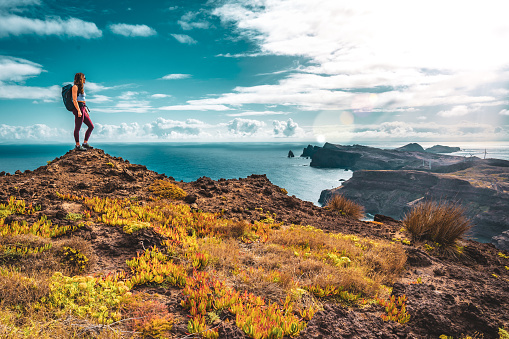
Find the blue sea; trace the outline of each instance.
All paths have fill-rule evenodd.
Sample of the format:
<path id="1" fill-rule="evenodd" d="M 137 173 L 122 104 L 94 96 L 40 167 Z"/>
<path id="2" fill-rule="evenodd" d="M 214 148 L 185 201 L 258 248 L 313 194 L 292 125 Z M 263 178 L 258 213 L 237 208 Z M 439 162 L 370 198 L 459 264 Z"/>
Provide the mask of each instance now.
<path id="1" fill-rule="evenodd" d="M 252 174 L 265 174 L 272 183 L 286 189 L 290 195 L 294 195 L 299 198 L 317 204 L 322 190 L 341 186 L 341 180 L 347 180 L 352 176 L 352 172 L 339 169 L 325 169 L 309 167 L 310 159 L 299 157 L 307 143 L 162 143 L 116 144 L 93 144 L 113 156 L 119 156 L 133 163 L 146 165 L 148 169 L 174 177 L 176 180 L 193 181 L 203 176 L 209 177 L 215 180 L 247 177 Z M 13 145 L 0 144 L 0 171 L 13 173 L 17 170 L 33 170 L 66 153 L 74 145 Z M 509 143 L 497 143 L 464 145 L 447 143 L 440 143 L 450 146 L 459 146 L 463 150 L 453 154 L 467 157 L 474 156 L 482 158 L 486 150 L 488 158 L 509 159 Z M 378 144 L 358 143 L 381 148 L 392 148 L 402 146 L 406 143 Z M 287 158 L 290 149 L 295 154 L 294 158 Z M 435 145 L 422 143 L 423 148 Z M 323 146 L 316 143 L 312 145 Z"/>

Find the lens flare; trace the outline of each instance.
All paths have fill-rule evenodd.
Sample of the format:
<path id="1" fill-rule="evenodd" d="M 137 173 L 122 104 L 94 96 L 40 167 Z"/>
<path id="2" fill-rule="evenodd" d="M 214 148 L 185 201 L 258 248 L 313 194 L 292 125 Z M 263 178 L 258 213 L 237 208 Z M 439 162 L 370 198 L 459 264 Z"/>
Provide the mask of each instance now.
<path id="1" fill-rule="evenodd" d="M 325 143 L 326 141 L 333 142 L 346 142 L 352 140 L 354 134 L 355 124 L 355 117 L 350 111 L 322 111 L 317 115 L 313 124 L 313 133 L 318 143 Z"/>

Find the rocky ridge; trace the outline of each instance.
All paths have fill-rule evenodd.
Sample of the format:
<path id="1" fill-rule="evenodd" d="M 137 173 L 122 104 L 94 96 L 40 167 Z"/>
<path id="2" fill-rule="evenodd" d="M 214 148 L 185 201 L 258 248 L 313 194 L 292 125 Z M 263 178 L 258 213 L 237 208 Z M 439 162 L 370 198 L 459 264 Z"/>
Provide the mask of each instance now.
<path id="1" fill-rule="evenodd" d="M 204 211 L 221 212 L 225 218 L 253 221 L 265 218 L 265 213 L 275 213 L 276 221 L 285 224 L 311 225 L 332 232 L 339 232 L 386 239 L 401 238 L 401 223 L 378 215 L 376 223 L 358 221 L 287 195 L 283 189 L 274 185 L 263 175 L 253 175 L 247 178 L 214 180 L 204 177 L 189 183 L 179 182 L 117 157 L 111 157 L 99 149 L 85 152 L 72 151 L 35 170 L 0 177 L 0 202 L 4 203 L 12 196 L 41 206 L 40 214 L 47 215 L 49 220 L 59 224 L 74 223 L 64 217 L 69 213 L 83 212 L 84 206 L 57 198 L 56 193 L 117 198 L 131 198 L 143 203 L 150 200 L 151 192 L 147 187 L 157 179 L 170 180 L 189 194 L 183 203 Z M 392 293 L 397 296 L 405 294 L 408 298 L 407 309 L 413 318 L 406 324 L 384 322 L 371 307 L 358 308 L 325 301 L 323 310 L 315 315 L 299 338 L 435 338 L 442 334 L 457 336 L 478 332 L 488 338 L 498 338 L 498 329 L 509 324 L 509 271 L 503 267 L 509 265 L 509 259 L 505 259 L 493 245 L 469 241 L 464 241 L 464 254 L 457 257 L 429 254 L 419 245 L 403 245 L 408 258 L 405 272 L 394 285 Z M 74 234 L 89 241 L 98 259 L 91 273 L 106 274 L 127 268 L 125 261 L 148 246 L 160 243 L 161 237 L 148 229 L 129 235 L 114 227 L 106 226 L 96 222 Z M 147 288 L 146 292 L 163 294 L 170 312 L 186 315 L 180 305 L 178 290 L 171 290 Z M 224 338 L 245 338 L 244 334 L 230 323 L 223 322 L 219 334 Z M 186 337 L 185 326 L 174 326 L 174 338 Z M 10 215 L 10 222 L 24 217 L 17 215 Z M 419 284 L 414 283 L 418 277 L 423 281 Z"/>

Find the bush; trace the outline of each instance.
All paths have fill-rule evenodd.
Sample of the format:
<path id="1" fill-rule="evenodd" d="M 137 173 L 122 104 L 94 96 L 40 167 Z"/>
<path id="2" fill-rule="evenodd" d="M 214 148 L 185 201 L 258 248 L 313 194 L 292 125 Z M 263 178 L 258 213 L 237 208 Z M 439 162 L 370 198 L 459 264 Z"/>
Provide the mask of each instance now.
<path id="1" fill-rule="evenodd" d="M 186 192 L 176 185 L 168 181 L 162 180 L 156 180 L 153 184 L 149 186 L 149 189 L 156 195 L 161 198 L 167 198 L 177 200 L 181 200 L 188 196 Z"/>
<path id="2" fill-rule="evenodd" d="M 456 240 L 461 239 L 466 232 L 469 231 L 472 226 L 469 219 L 465 215 L 465 209 L 456 203 L 444 202 L 425 201 L 415 206 L 404 216 L 403 221 L 406 228 L 412 235 L 415 240 L 430 240 L 442 245 L 450 245 L 454 244 Z"/>
<path id="3" fill-rule="evenodd" d="M 334 196 L 327 200 L 326 206 L 333 210 L 337 211 L 344 215 L 352 217 L 356 219 L 361 219 L 364 215 L 364 207 L 346 198 L 342 194 L 334 195 Z"/>

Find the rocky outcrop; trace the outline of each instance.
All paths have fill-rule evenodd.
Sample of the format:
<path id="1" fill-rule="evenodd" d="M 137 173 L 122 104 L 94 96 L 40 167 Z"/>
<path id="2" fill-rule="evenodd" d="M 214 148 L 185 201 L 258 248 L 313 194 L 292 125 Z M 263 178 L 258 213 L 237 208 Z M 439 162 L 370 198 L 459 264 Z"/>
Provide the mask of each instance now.
<path id="1" fill-rule="evenodd" d="M 495 236 L 492 239 L 492 243 L 498 248 L 507 251 L 509 251 L 509 230 L 502 232 L 502 234 Z"/>
<path id="2" fill-rule="evenodd" d="M 412 152 L 423 152 L 425 151 L 423 147 L 417 143 L 410 143 L 406 145 L 395 149 L 399 151 Z"/>
<path id="3" fill-rule="evenodd" d="M 387 215 L 400 220 L 412 204 L 425 199 L 456 202 L 464 206 L 474 225 L 472 236 L 483 242 L 489 242 L 493 236 L 497 235 L 509 228 L 509 192 L 492 187 L 480 187 L 483 185 L 472 185 L 469 181 L 461 179 L 452 175 L 440 174 L 418 171 L 358 171 L 353 173 L 352 178 L 344 182 L 342 186 L 331 190 L 322 191 L 320 202 L 325 202 L 331 195 L 340 194 L 364 206 L 367 212 L 373 214 L 377 213 Z"/>
<path id="4" fill-rule="evenodd" d="M 295 157 L 294 153 L 290 150 L 288 154 L 288 157 L 291 158 Z"/>
<path id="5" fill-rule="evenodd" d="M 316 146 L 308 145 L 307 148 L 304 148 L 302 153 L 300 156 L 300 157 L 304 157 L 308 158 L 312 157 L 315 152 L 320 149 L 322 148 L 318 146 Z"/>
<path id="6" fill-rule="evenodd" d="M 344 146 L 327 143 L 321 148 L 313 148 L 312 160 L 310 166 L 314 167 L 331 168 L 338 168 L 354 170 L 431 170 L 436 168 L 474 160 L 479 158 L 468 158 L 423 152 L 424 151 L 421 146 L 414 144 L 410 144 L 399 149 L 382 149 L 359 145 Z M 311 146 L 308 146 L 307 150 L 311 150 Z M 420 149 L 421 151 L 414 151 L 414 149 Z"/>
<path id="7" fill-rule="evenodd" d="M 457 152 L 461 150 L 459 147 L 452 147 L 440 145 L 435 145 L 431 147 L 424 150 L 427 152 L 434 153 L 450 153 Z"/>

